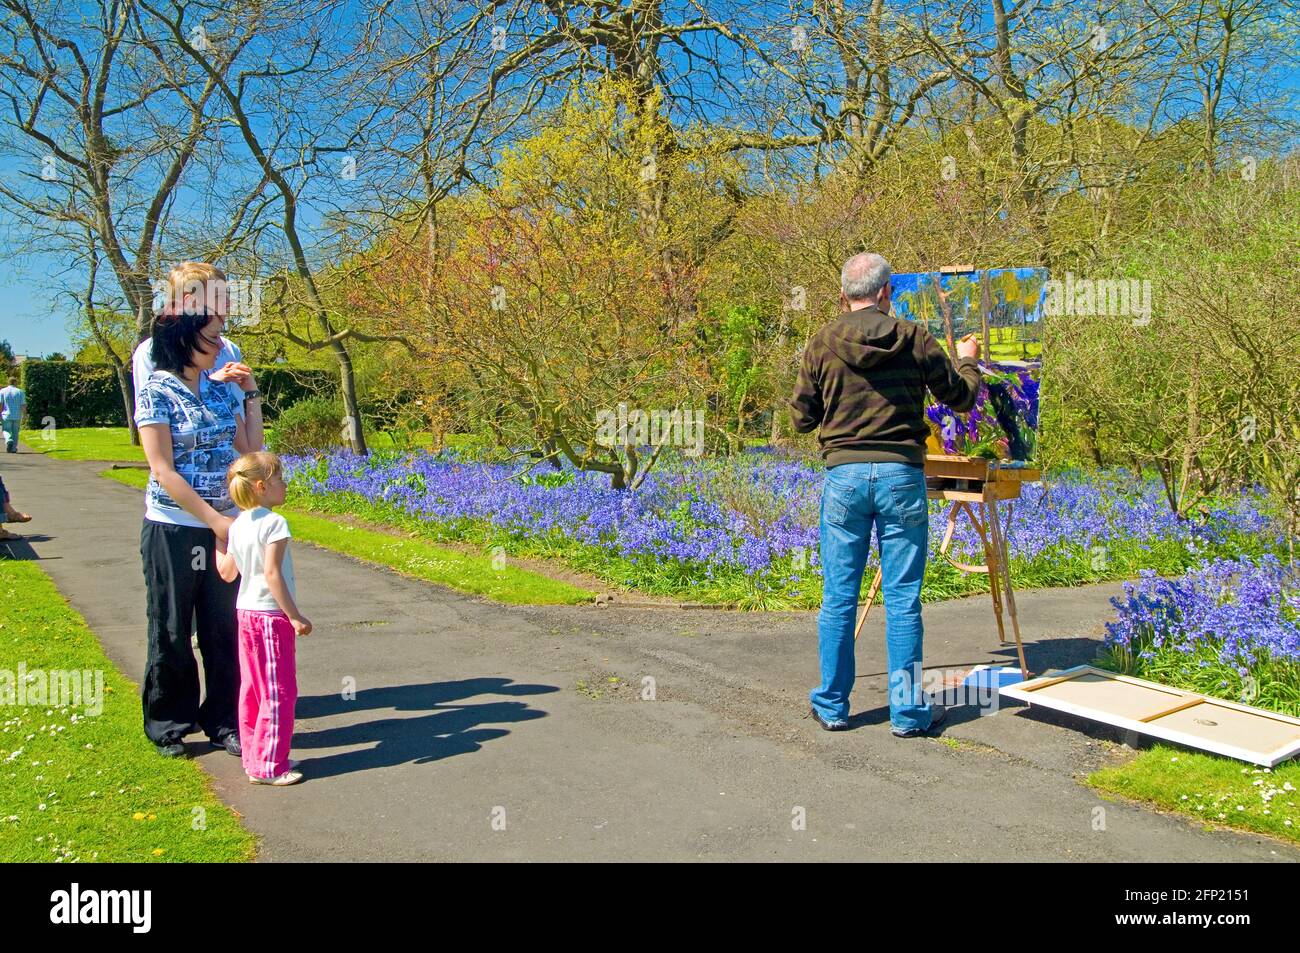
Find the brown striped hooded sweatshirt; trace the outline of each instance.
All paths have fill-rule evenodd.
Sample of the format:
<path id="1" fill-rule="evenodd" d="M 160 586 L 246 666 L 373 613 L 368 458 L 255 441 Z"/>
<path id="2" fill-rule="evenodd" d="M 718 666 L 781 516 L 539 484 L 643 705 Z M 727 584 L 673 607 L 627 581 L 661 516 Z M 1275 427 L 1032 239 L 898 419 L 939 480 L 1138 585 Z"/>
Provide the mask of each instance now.
<path id="1" fill-rule="evenodd" d="M 844 314 L 815 333 L 806 345 L 791 405 L 795 430 L 804 434 L 820 427 L 819 440 L 827 467 L 856 462 L 898 462 L 923 465 L 928 427 L 923 414 L 927 387 L 936 399 L 962 414 L 974 406 L 981 380 L 976 359 L 960 358 L 954 365 L 933 335 L 920 323 L 896 319 L 871 306 Z"/>

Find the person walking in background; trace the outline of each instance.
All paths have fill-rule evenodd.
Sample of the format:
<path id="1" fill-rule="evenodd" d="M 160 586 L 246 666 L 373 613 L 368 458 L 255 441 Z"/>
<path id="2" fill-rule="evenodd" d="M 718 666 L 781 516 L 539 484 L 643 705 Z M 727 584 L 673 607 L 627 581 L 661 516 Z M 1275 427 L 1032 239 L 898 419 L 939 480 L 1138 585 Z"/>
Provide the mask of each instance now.
<path id="1" fill-rule="evenodd" d="M 235 372 L 244 408 L 225 384 L 213 382 L 208 375 L 221 351 L 225 295 L 211 295 L 204 286 L 227 280 L 221 270 L 204 263 L 186 263 L 173 270 L 172 296 L 165 311 L 155 317 L 151 356 L 156 368 L 138 390 L 135 418 L 150 471 L 140 546 L 147 596 L 147 659 L 141 688 L 145 732 L 164 757 L 184 754 L 183 736 L 201 728 L 214 746 L 241 755 L 235 707 L 239 688 L 235 586 L 222 580 L 215 564 L 218 546 L 223 546 L 237 511 L 226 486 L 226 470 L 239 455 L 262 447 L 263 433 L 259 391 L 248 369 Z M 200 706 L 198 670 L 191 645 L 191 633 L 196 625 L 207 690 Z"/>
<path id="2" fill-rule="evenodd" d="M 227 583 L 239 579 L 237 605 L 240 677 L 238 716 L 244 769 L 251 783 L 284 786 L 302 781 L 302 774 L 288 757 L 292 741 L 297 693 L 296 666 L 296 637 L 310 635 L 313 624 L 298 610 L 288 523 L 273 508 L 284 503 L 287 488 L 278 456 L 265 451 L 244 454 L 230 467 L 227 476 L 231 497 L 242 511 L 230 528 L 227 550 L 218 554 L 218 571 Z"/>
<path id="3" fill-rule="evenodd" d="M 888 659 L 891 732 L 903 738 L 924 734 L 946 717 L 944 706 L 927 702 L 921 684 L 923 630 L 920 595 L 928 548 L 928 506 L 924 474 L 924 449 L 929 430 L 923 413 L 926 390 L 958 413 L 973 408 L 980 384 L 978 341 L 959 342 L 956 366 L 924 325 L 890 317 L 891 268 L 882 256 L 863 252 L 846 261 L 841 273 L 840 317 L 816 331 L 806 346 L 791 403 L 795 430 L 804 434 L 819 428 L 818 440 L 828 469 L 821 500 L 820 555 L 824 581 L 822 605 L 818 620 L 821 685 L 810 693 L 811 714 L 825 730 L 846 730 L 855 675 L 854 630 L 863 575 L 874 527 L 879 543 Z"/>
<path id="4" fill-rule="evenodd" d="M 6 452 L 17 453 L 21 420 L 26 403 L 25 393 L 18 386 L 17 376 L 9 376 L 5 387 L 0 389 L 0 426 L 3 430 Z"/>

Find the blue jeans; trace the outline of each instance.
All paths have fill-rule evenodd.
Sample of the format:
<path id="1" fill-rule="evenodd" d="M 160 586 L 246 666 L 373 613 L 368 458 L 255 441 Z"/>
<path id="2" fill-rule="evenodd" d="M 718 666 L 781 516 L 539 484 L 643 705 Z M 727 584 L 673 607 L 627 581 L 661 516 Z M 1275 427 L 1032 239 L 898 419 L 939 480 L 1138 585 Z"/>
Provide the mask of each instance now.
<path id="1" fill-rule="evenodd" d="M 822 685 L 810 694 L 811 703 L 826 720 L 848 719 L 849 698 L 855 679 L 854 631 L 863 576 L 874 525 L 880 545 L 888 659 L 890 716 L 893 727 L 904 729 L 928 729 L 933 715 L 920 684 L 923 634 L 920 595 L 928 547 L 928 511 L 923 466 L 900 463 L 858 463 L 835 466 L 827 473 L 821 502 L 820 551 L 824 581 L 822 605 L 819 616 L 819 644 Z"/>
<path id="2" fill-rule="evenodd" d="M 0 426 L 3 430 L 6 449 L 10 452 L 18 452 L 19 428 L 20 424 L 18 420 L 14 419 L 5 419 Z"/>

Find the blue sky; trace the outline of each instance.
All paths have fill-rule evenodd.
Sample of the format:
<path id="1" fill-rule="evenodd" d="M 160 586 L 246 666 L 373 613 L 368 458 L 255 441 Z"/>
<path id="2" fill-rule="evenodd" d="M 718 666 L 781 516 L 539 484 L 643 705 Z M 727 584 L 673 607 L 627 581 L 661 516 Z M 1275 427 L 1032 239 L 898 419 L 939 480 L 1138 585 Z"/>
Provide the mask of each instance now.
<path id="1" fill-rule="evenodd" d="M 60 263 L 47 256 L 33 256 L 30 260 L 19 263 L 11 260 L 0 260 L 0 339 L 7 339 L 16 354 L 41 356 L 57 350 L 67 353 L 71 350 L 71 337 L 68 330 L 69 321 L 75 316 L 76 306 L 70 299 L 52 300 L 47 285 L 48 277 L 62 269 Z"/>

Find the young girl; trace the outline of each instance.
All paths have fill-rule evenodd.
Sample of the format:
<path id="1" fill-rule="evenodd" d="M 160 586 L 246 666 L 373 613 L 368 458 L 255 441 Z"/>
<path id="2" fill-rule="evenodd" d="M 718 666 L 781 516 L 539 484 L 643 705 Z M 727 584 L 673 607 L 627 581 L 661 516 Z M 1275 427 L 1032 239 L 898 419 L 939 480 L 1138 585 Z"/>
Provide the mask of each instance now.
<path id="1" fill-rule="evenodd" d="M 303 777 L 289 757 L 296 699 L 295 637 L 309 635 L 313 624 L 301 614 L 295 602 L 293 562 L 288 549 L 290 534 L 286 520 L 271 509 L 285 501 L 286 487 L 278 457 L 268 451 L 242 454 L 227 470 L 230 496 L 242 511 L 230 527 L 227 550 L 218 554 L 218 572 L 227 583 L 241 577 L 236 605 L 238 622 L 240 681 L 238 716 L 243 765 L 251 783 L 285 786 L 299 782 Z"/>

